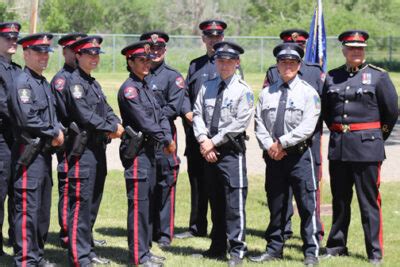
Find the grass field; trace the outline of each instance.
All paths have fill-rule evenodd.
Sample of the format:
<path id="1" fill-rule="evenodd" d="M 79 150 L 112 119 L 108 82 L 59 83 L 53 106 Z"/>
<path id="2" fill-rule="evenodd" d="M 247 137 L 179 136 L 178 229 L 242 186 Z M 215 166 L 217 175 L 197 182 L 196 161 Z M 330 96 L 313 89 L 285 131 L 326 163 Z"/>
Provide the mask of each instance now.
<path id="1" fill-rule="evenodd" d="M 109 245 L 101 247 L 95 249 L 100 256 L 112 259 L 112 266 L 124 266 L 127 262 L 128 252 L 127 247 L 126 226 L 127 202 L 125 194 L 125 184 L 122 171 L 111 171 L 107 178 L 103 200 L 95 227 L 94 237 L 98 239 L 106 239 Z M 247 213 L 247 242 L 250 255 L 264 251 L 266 243 L 263 237 L 269 218 L 264 190 L 264 178 L 260 176 L 251 176 L 249 180 L 249 190 L 246 209 Z M 399 197 L 400 183 L 383 183 L 381 189 L 383 205 L 385 256 L 385 266 L 398 266 L 400 259 L 399 249 L 400 245 L 400 231 L 398 224 L 400 217 Z M 166 266 L 223 266 L 227 264 L 221 261 L 194 259 L 191 254 L 200 252 L 208 248 L 210 240 L 206 238 L 194 238 L 186 240 L 174 240 L 172 247 L 165 251 L 161 251 L 156 244 L 153 244 L 153 252 L 167 257 Z M 350 253 L 350 257 L 332 259 L 322 262 L 321 266 L 367 266 L 365 249 L 358 205 L 355 198 L 352 205 L 353 214 L 349 234 L 348 245 Z M 190 203 L 190 192 L 188 179 L 185 172 L 179 175 L 176 205 L 176 232 L 181 232 L 187 228 Z M 58 229 L 56 204 L 57 202 L 56 185 L 53 189 L 53 201 L 50 232 L 46 249 L 46 257 L 62 266 L 67 266 L 66 251 L 61 249 L 58 245 Z M 268 264 L 268 266 L 302 266 L 301 240 L 299 234 L 299 220 L 296 214 L 293 225 L 295 236 L 287 244 L 284 254 L 285 260 Z M 331 200 L 329 187 L 326 182 L 323 186 L 323 203 L 329 204 Z M 10 256 L 0 257 L 0 266 L 12 266 L 12 260 Z M 329 231 L 332 217 L 326 214 L 323 218 L 327 231 Z M 255 264 L 245 261 L 245 266 L 262 266 Z M 6 253 L 11 254 L 11 248 L 5 247 Z M 3 230 L 7 229 L 8 225 L 4 225 Z"/>

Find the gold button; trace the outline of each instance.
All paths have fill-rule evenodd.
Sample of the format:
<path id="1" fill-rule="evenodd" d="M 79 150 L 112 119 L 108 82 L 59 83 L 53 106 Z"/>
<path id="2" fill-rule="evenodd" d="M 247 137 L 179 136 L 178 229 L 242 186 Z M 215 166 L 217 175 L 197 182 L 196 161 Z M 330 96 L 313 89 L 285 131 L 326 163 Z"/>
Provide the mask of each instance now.
<path id="1" fill-rule="evenodd" d="M 347 85 L 346 90 L 350 89 L 350 86 L 348 86 Z"/>

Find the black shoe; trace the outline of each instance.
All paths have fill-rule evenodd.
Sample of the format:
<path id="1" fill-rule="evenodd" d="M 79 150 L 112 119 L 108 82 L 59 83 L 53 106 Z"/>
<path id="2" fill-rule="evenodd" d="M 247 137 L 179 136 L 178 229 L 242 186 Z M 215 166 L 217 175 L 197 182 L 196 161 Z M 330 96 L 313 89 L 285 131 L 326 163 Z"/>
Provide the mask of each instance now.
<path id="1" fill-rule="evenodd" d="M 3 250 L 2 248 L 0 251 L 0 256 L 2 256 L 6 255 L 6 254 Z"/>
<path id="2" fill-rule="evenodd" d="M 39 262 L 38 267 L 56 267 L 57 265 L 58 264 L 52 263 L 48 260 L 43 258 L 41 258 L 43 259 Z"/>
<path id="3" fill-rule="evenodd" d="M 13 247 L 14 245 L 14 240 L 11 238 L 9 238 L 7 242 L 7 246 L 9 247 Z"/>
<path id="4" fill-rule="evenodd" d="M 282 256 L 275 256 L 271 255 L 267 252 L 264 252 L 264 253 L 258 256 L 255 256 L 249 257 L 250 261 L 255 262 L 261 262 L 272 261 L 282 259 Z"/>
<path id="5" fill-rule="evenodd" d="M 110 260 L 105 258 L 101 258 L 96 256 L 92 258 L 91 259 L 91 263 L 97 265 L 106 265 L 110 264 Z"/>
<path id="6" fill-rule="evenodd" d="M 169 242 L 165 241 L 160 241 L 159 240 L 158 245 L 160 249 L 164 249 L 169 247 L 171 246 Z"/>
<path id="7" fill-rule="evenodd" d="M 166 259 L 165 257 L 152 254 L 150 257 L 150 261 L 158 263 L 161 263 L 165 261 Z"/>
<path id="8" fill-rule="evenodd" d="M 176 234 L 175 233 L 175 238 L 180 239 L 185 239 L 195 237 L 195 236 L 192 232 L 188 231 L 184 232 Z"/>
<path id="9" fill-rule="evenodd" d="M 381 266 L 383 263 L 382 259 L 376 258 L 371 258 L 370 260 L 369 258 L 369 263 L 374 266 Z"/>
<path id="10" fill-rule="evenodd" d="M 347 248 L 345 249 L 334 251 L 335 250 L 330 250 L 330 251 L 326 248 L 325 247 L 325 252 L 323 252 L 319 258 L 322 260 L 323 260 L 329 259 L 333 257 L 344 256 L 349 256 Z"/>
<path id="11" fill-rule="evenodd" d="M 242 266 L 243 264 L 243 260 L 240 258 L 235 256 L 231 256 L 231 257 L 228 262 L 228 266 L 230 267 L 237 266 Z"/>
<path id="12" fill-rule="evenodd" d="M 304 265 L 308 267 L 317 266 L 318 264 L 318 258 L 314 256 L 306 256 L 304 260 Z"/>
<path id="13" fill-rule="evenodd" d="M 107 245 L 107 241 L 105 240 L 93 240 L 94 246 L 99 247 L 99 246 L 103 246 Z"/>

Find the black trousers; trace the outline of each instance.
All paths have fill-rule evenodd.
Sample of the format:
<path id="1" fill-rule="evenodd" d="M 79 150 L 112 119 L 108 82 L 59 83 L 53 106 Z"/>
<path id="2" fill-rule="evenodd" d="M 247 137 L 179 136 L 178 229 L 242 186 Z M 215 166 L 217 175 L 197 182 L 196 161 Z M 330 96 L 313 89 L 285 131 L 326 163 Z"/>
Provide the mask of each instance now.
<path id="1" fill-rule="evenodd" d="M 0 133 L 0 252 L 3 248 L 3 234 L 2 230 L 4 221 L 5 201 L 8 194 L 8 200 L 7 204 L 8 210 L 8 221 L 9 225 L 8 234 L 9 240 L 10 238 L 13 244 L 14 235 L 14 229 L 13 231 L 14 221 L 13 188 L 13 184 L 11 176 L 11 171 L 10 167 L 11 161 L 11 143 L 9 139 L 5 137 L 3 133 Z"/>
<path id="2" fill-rule="evenodd" d="M 51 196 L 52 181 L 51 172 L 51 155 L 40 153 L 29 166 L 20 166 L 16 164 L 20 151 L 23 151 L 24 145 L 14 144 L 12 151 L 13 156 L 12 167 L 15 175 L 13 176 L 14 184 L 15 218 L 14 224 L 15 230 L 15 240 L 14 251 L 15 249 L 14 264 L 17 266 L 36 266 L 43 259 L 44 247 L 47 238 L 50 220 Z"/>
<path id="3" fill-rule="evenodd" d="M 186 149 L 185 154 L 187 158 L 187 164 L 188 174 L 190 182 L 191 192 L 191 206 L 189 224 L 189 231 L 198 236 L 207 236 L 207 227 L 208 195 L 206 185 L 206 177 L 204 176 L 204 172 L 206 161 L 202 156 L 200 152 L 200 148 L 197 140 L 193 137 L 187 135 L 186 142 Z"/>
<path id="4" fill-rule="evenodd" d="M 68 175 L 67 177 L 68 169 L 68 163 L 66 157 L 66 152 L 57 153 L 57 157 L 58 163 L 57 167 L 58 183 L 58 192 L 59 196 L 58 205 L 58 221 L 60 228 L 59 234 L 60 242 L 66 246 L 68 246 L 69 241 L 68 238 L 68 197 Z"/>
<path id="5" fill-rule="evenodd" d="M 245 154 L 237 153 L 228 149 L 221 149 L 217 148 L 220 154 L 216 163 L 206 163 L 205 168 L 205 175 L 207 178 L 207 189 L 209 193 L 212 221 L 213 225 L 211 233 L 211 244 L 210 249 L 218 252 L 225 253 L 227 249 L 227 239 L 229 243 L 229 255 L 243 258 L 247 251 L 247 246 L 245 242 L 246 228 L 246 217 L 245 208 L 248 186 Z"/>
<path id="6" fill-rule="evenodd" d="M 68 231 L 69 247 L 68 252 L 70 264 L 74 266 L 86 265 L 90 263 L 92 258 L 96 256 L 93 242 L 92 231 L 94 222 L 93 215 L 93 210 L 98 211 L 103 191 L 105 178 L 107 173 L 105 150 L 105 146 L 101 143 L 97 144 L 88 144 L 81 156 L 68 158 L 68 193 L 69 201 L 68 205 L 69 209 L 68 220 Z"/>
<path id="7" fill-rule="evenodd" d="M 381 197 L 379 192 L 380 182 L 380 172 L 381 162 L 354 162 L 330 161 L 329 169 L 331 180 L 331 188 L 333 199 L 333 218 L 332 227 L 327 242 L 327 247 L 328 253 L 338 253 L 347 251 L 347 242 L 348 232 L 351 216 L 351 204 L 353 193 L 353 184 L 355 186 L 356 191 L 361 213 L 362 224 L 364 232 L 365 243 L 367 254 L 370 259 L 374 258 L 381 259 L 383 256 L 383 233 L 382 226 Z"/>
<path id="8" fill-rule="evenodd" d="M 314 167 L 316 171 L 316 174 L 318 178 L 318 182 L 320 182 L 322 178 L 322 173 L 321 150 L 321 134 L 319 130 L 313 135 L 311 150 L 313 154 L 314 158 Z M 292 188 L 289 188 L 288 200 L 288 204 L 286 216 L 286 223 L 284 231 L 284 236 L 288 238 L 293 235 L 292 228 L 292 224 L 291 219 L 294 213 L 293 204 L 293 193 Z M 320 212 L 320 187 L 318 187 L 316 194 L 316 203 L 317 201 L 316 210 L 317 225 L 319 236 L 319 240 L 322 240 L 324 235 L 324 226 L 321 219 Z"/>
<path id="9" fill-rule="evenodd" d="M 284 243 L 284 231 L 286 223 L 287 206 L 288 196 L 290 187 L 292 188 L 299 212 L 301 220 L 301 235 L 303 242 L 303 252 L 305 256 L 313 256 L 317 257 L 319 252 L 319 245 L 316 214 L 316 200 L 317 180 L 313 162 L 313 158 L 310 148 L 302 154 L 293 154 L 286 156 L 281 161 L 276 161 L 272 159 L 267 155 L 264 156 L 266 164 L 266 179 L 265 186 L 270 214 L 270 221 L 267 229 L 265 235 L 267 242 L 267 250 L 269 254 L 278 257 L 282 255 Z"/>
<path id="10" fill-rule="evenodd" d="M 124 175 L 125 179 L 128 203 L 127 231 L 128 237 L 129 261 L 131 264 L 138 265 L 144 263 L 149 260 L 151 256 L 150 247 L 153 227 L 154 209 L 153 205 L 154 201 L 154 188 L 156 183 L 155 160 L 155 153 L 154 146 L 146 145 L 133 160 L 127 160 L 121 157 L 122 163 L 125 169 Z"/>
<path id="11" fill-rule="evenodd" d="M 156 156 L 156 184 L 154 198 L 155 196 L 154 206 L 155 210 L 154 214 L 153 233 L 153 241 L 171 243 L 174 235 L 175 202 L 176 186 L 178 175 L 180 161 L 176 153 L 167 156 L 163 151 L 161 147 L 157 149 Z"/>

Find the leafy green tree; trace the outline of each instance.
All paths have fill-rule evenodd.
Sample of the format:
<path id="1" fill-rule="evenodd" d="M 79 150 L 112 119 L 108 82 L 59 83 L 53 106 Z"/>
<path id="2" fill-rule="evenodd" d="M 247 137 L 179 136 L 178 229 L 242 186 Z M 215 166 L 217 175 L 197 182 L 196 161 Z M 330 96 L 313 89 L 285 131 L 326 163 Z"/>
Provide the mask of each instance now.
<path id="1" fill-rule="evenodd" d="M 0 21 L 8 21 L 15 20 L 17 16 L 17 14 L 15 12 L 11 11 L 8 10 L 8 5 L 5 3 L 0 3 Z"/>

